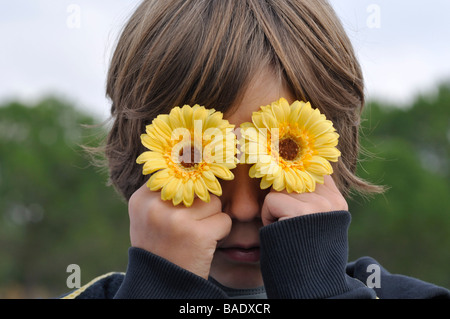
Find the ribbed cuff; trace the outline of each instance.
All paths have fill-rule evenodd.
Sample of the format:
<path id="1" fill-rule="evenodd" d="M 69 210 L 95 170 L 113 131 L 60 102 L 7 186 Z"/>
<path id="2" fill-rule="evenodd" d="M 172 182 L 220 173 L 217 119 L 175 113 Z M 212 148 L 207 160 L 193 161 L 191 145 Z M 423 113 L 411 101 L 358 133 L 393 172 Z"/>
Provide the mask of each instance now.
<path id="1" fill-rule="evenodd" d="M 114 299 L 205 299 L 226 298 L 226 294 L 215 285 L 200 277 L 172 263 L 165 259 L 140 248 L 131 247 L 129 250 L 129 261 L 127 271 L 124 280 Z"/>
<path id="2" fill-rule="evenodd" d="M 346 279 L 345 271 L 348 255 L 348 246 L 347 233 L 351 218 L 348 211 L 334 211 L 336 212 L 319 213 L 296 217 L 276 222 L 260 229 L 261 249 L 261 267 L 268 298 L 326 298 L 346 293 L 349 289 Z"/>

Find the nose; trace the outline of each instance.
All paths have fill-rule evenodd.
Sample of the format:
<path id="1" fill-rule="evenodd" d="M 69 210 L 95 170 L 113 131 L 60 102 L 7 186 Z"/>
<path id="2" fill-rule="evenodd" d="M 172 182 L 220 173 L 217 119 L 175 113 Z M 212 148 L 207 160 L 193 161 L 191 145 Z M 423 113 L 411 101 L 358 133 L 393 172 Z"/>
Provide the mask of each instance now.
<path id="1" fill-rule="evenodd" d="M 249 222 L 256 219 L 259 219 L 263 200 L 265 195 L 259 186 L 259 180 L 251 178 L 248 173 L 250 165 L 244 164 L 239 164 L 233 171 L 235 178 L 231 181 L 222 182 L 223 191 L 222 202 L 224 212 L 230 215 L 232 219 L 242 222 Z"/>

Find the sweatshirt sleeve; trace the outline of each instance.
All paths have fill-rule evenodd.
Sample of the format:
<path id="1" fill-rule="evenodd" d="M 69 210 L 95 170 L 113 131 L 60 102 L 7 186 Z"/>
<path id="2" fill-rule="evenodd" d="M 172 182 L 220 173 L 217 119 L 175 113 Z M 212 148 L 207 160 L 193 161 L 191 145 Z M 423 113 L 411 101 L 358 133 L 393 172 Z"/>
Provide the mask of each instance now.
<path id="1" fill-rule="evenodd" d="M 360 281 L 351 277 L 346 274 L 346 269 L 348 254 L 348 243 L 347 234 L 351 218 L 348 211 L 335 211 L 301 216 L 276 222 L 261 228 L 260 232 L 261 246 L 261 269 L 268 298 L 281 298 L 286 299 L 303 298 L 376 298 L 375 292 Z"/>
<path id="2" fill-rule="evenodd" d="M 399 274 L 392 274 L 383 267 L 374 259 L 370 257 L 362 257 L 348 264 L 347 267 L 347 273 L 363 282 L 369 283 L 380 299 L 450 299 L 450 290 L 415 278 Z"/>
<path id="3" fill-rule="evenodd" d="M 226 294 L 220 288 L 208 281 L 172 263 L 165 259 L 140 248 L 131 247 L 129 250 L 129 260 L 126 274 L 121 285 L 114 298 L 119 299 L 198 299 L 206 298 L 209 299 L 226 298 Z"/>

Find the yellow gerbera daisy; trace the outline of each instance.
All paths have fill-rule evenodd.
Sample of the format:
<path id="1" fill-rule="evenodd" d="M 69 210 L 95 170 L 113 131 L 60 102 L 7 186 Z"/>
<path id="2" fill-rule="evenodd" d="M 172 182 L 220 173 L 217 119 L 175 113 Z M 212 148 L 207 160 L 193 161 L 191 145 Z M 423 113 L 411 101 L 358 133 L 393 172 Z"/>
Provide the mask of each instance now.
<path id="1" fill-rule="evenodd" d="M 188 207 L 192 205 L 195 195 L 205 202 L 209 202 L 210 198 L 209 192 L 219 196 L 223 193 L 217 177 L 227 181 L 235 178 L 230 170 L 236 167 L 236 138 L 233 132 L 234 125 L 223 119 L 223 113 L 197 105 L 192 106 L 186 105 L 181 108 L 177 107 L 173 108 L 170 113 L 157 116 L 150 125 L 146 126 L 146 134 L 141 134 L 141 140 L 143 144 L 149 151 L 144 152 L 137 158 L 136 163 L 143 164 L 143 175 L 153 174 L 146 185 L 153 191 L 161 191 L 161 199 L 166 200 L 172 200 L 174 205 L 182 203 Z"/>
<path id="2" fill-rule="evenodd" d="M 242 123 L 241 128 L 241 138 L 240 142 L 245 161 L 250 164 L 254 164 L 249 171 L 250 178 L 261 178 L 260 188 L 265 189 L 271 186 L 277 191 L 286 189 L 289 193 L 294 192 L 301 193 L 307 191 L 311 192 L 315 190 L 316 183 L 324 183 L 324 175 L 330 175 L 333 171 L 330 161 L 336 162 L 341 153 L 336 147 L 338 143 L 339 136 L 336 132 L 331 121 L 327 120 L 323 114 L 317 109 L 313 109 L 309 103 L 297 101 L 290 105 L 286 99 L 282 98 L 268 106 L 262 106 L 260 111 L 252 113 L 252 123 Z"/>

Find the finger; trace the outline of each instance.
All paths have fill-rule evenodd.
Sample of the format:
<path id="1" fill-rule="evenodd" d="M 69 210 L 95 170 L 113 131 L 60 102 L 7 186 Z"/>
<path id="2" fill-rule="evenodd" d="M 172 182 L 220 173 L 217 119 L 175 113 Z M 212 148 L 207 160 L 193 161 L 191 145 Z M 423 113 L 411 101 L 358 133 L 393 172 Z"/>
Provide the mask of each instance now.
<path id="1" fill-rule="evenodd" d="M 128 208 L 129 213 L 138 212 L 142 211 L 143 208 L 148 206 L 152 204 L 150 202 L 155 200 L 161 196 L 157 194 L 157 193 L 150 190 L 146 185 L 148 183 L 144 183 L 142 186 L 133 193 L 128 202 L 128 204 L 129 210 Z"/>
<path id="2" fill-rule="evenodd" d="M 144 205 L 148 207 L 157 206 L 159 211 L 166 211 L 170 210 L 174 212 L 181 210 L 192 215 L 190 216 L 196 220 L 200 220 L 210 216 L 210 215 L 221 212 L 222 205 L 220 199 L 216 195 L 210 194 L 210 202 L 205 202 L 196 196 L 193 203 L 190 207 L 186 207 L 182 204 L 175 206 L 173 205 L 172 200 L 161 200 L 161 191 L 153 191 L 148 188 L 147 183 L 145 183 L 130 197 L 129 204 L 129 211 L 141 211 L 140 209 L 136 210 L 136 208 L 142 207 Z"/>
<path id="3" fill-rule="evenodd" d="M 348 204 L 344 197 L 339 190 L 334 180 L 329 174 L 324 177 L 324 184 L 318 184 L 315 192 L 313 192 L 327 200 L 330 206 L 330 210 L 348 210 Z"/>
<path id="4" fill-rule="evenodd" d="M 262 208 L 261 215 L 264 226 L 275 221 L 305 215 L 336 210 L 348 210 L 348 206 L 342 195 L 337 188 L 331 176 L 328 175 L 324 177 L 324 184 L 318 184 L 314 192 L 296 193 L 289 193 L 285 190 L 277 192 L 272 189 L 270 193 L 266 197 Z"/>
<path id="5" fill-rule="evenodd" d="M 339 191 L 335 183 L 333 178 L 329 175 L 325 175 L 324 178 L 324 182 L 325 183 L 321 184 L 316 183 L 316 188 L 314 192 L 318 194 L 322 194 L 335 193 L 339 192 Z"/>
<path id="6" fill-rule="evenodd" d="M 301 206 L 302 203 L 295 199 L 291 197 L 286 193 L 272 191 L 266 195 L 261 211 L 261 217 L 263 225 L 267 225 L 276 221 L 291 217 L 299 214 L 296 213 L 301 209 Z"/>
<path id="7" fill-rule="evenodd" d="M 209 202 L 204 202 L 199 198 L 195 198 L 192 206 L 188 207 L 185 207 L 181 205 L 178 208 L 191 215 L 193 219 L 198 220 L 202 220 L 211 216 L 218 213 L 222 213 L 222 204 L 219 198 L 215 195 L 211 194 Z"/>
<path id="8" fill-rule="evenodd" d="M 295 192 L 289 193 L 285 190 L 280 192 L 288 195 L 302 202 L 308 203 L 316 199 L 317 196 L 323 197 L 325 200 L 332 199 L 341 195 L 335 184 L 333 179 L 329 174 L 324 177 L 324 184 L 319 184 L 317 183 L 314 192 L 309 192 L 297 193 Z"/>
<path id="9" fill-rule="evenodd" d="M 228 236 L 231 230 L 232 222 L 231 218 L 228 214 L 220 212 L 210 216 L 202 220 L 201 222 L 206 229 L 208 229 L 210 238 L 214 238 L 218 242 Z"/>

